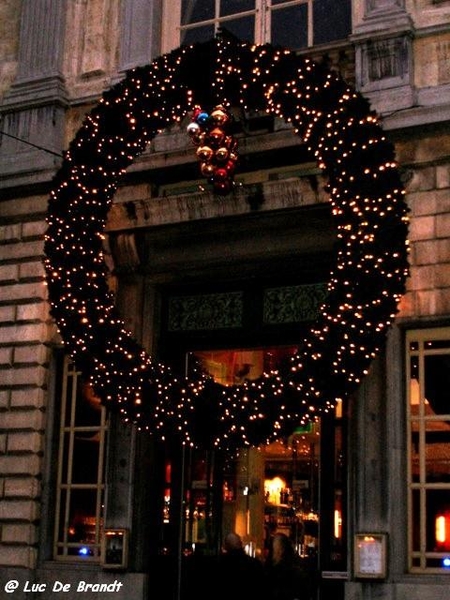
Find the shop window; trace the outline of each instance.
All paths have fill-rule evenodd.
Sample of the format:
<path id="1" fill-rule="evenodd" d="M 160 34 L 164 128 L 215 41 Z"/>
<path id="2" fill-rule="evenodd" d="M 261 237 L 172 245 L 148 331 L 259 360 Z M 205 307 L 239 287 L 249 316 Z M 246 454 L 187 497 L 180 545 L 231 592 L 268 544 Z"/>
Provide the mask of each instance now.
<path id="1" fill-rule="evenodd" d="M 58 450 L 58 465 L 56 497 L 56 515 L 54 541 L 54 558 L 66 560 L 83 560 L 94 561 L 100 559 L 104 492 L 104 462 L 107 427 L 105 410 L 89 385 L 82 381 L 80 373 L 66 357 L 64 362 L 61 392 Z"/>
<path id="2" fill-rule="evenodd" d="M 163 48 L 165 52 L 179 46 L 208 40 L 222 27 L 240 39 L 260 44 L 269 43 L 295 49 L 307 48 L 314 45 L 334 42 L 345 38 L 351 33 L 351 0 L 182 0 L 176 3 L 165 0 L 163 24 Z"/>
<path id="3" fill-rule="evenodd" d="M 450 404 L 448 400 L 450 385 L 450 328 L 409 331 L 407 337 L 407 365 L 409 421 L 409 515 L 410 570 L 448 570 L 450 566 Z"/>

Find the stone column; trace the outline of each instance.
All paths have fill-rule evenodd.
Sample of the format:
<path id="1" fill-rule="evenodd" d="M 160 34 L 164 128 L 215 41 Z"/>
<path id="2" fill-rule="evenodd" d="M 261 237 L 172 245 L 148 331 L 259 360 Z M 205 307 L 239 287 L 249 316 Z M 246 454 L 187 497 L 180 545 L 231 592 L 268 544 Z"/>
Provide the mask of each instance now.
<path id="1" fill-rule="evenodd" d="M 65 13 L 66 9 L 66 0 L 25 0 L 23 3 L 20 38 L 18 73 L 16 85 L 40 81 L 47 78 L 55 83 L 61 75 L 60 69 L 63 45 Z M 48 89 L 49 85 L 42 85 L 43 89 Z"/>
<path id="2" fill-rule="evenodd" d="M 385 365 L 383 358 L 377 358 L 373 363 L 370 370 L 359 390 L 355 402 L 352 419 L 348 426 L 352 428 L 351 435 L 350 468 L 354 478 L 354 489 L 351 495 L 354 499 L 353 515 L 355 532 L 373 531 L 378 532 L 386 531 L 389 500 L 387 481 L 387 459 L 388 455 L 387 440 L 388 417 L 386 412 Z"/>
<path id="3" fill-rule="evenodd" d="M 390 111 L 403 109 L 413 106 L 415 98 L 414 94 L 412 60 L 412 41 L 414 30 L 412 19 L 406 11 L 403 0 L 366 0 L 361 6 L 354 9 L 354 20 L 352 39 L 355 44 L 356 54 L 355 58 L 356 82 L 358 88 L 371 102 L 374 109 L 381 113 L 388 109 Z"/>
<path id="4" fill-rule="evenodd" d="M 67 105 L 67 98 L 61 69 L 63 56 L 65 20 L 67 0 L 24 0 L 22 8 L 19 45 L 17 78 L 5 95 L 0 111 L 2 130 L 6 133 L 2 137 L 0 149 L 0 188 L 17 184 L 30 183 L 47 179 L 52 175 L 60 160 L 58 156 L 61 152 L 64 127 L 64 112 Z"/>
<path id="5" fill-rule="evenodd" d="M 142 66 L 150 63 L 160 52 L 161 45 L 160 41 L 161 29 L 162 1 L 158 0 L 151 2 L 147 0 L 123 0 L 122 21 L 120 45 L 120 59 L 119 70 L 124 71 L 128 70 L 137 66 Z"/>

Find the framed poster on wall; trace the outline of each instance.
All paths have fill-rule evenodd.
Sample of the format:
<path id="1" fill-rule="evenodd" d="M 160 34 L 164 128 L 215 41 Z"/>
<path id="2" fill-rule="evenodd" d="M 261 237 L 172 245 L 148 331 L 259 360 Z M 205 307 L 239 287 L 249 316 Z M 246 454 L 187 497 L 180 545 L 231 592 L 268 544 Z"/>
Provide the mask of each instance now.
<path id="1" fill-rule="evenodd" d="M 128 531 L 125 529 L 106 529 L 104 533 L 102 553 L 102 567 L 106 569 L 123 569 L 127 567 L 128 549 Z"/>
<path id="2" fill-rule="evenodd" d="M 386 576 L 386 568 L 387 562 L 386 557 L 387 533 L 367 533 L 359 533 L 355 535 L 354 554 L 354 569 L 356 578 L 373 579 L 384 579 Z"/>

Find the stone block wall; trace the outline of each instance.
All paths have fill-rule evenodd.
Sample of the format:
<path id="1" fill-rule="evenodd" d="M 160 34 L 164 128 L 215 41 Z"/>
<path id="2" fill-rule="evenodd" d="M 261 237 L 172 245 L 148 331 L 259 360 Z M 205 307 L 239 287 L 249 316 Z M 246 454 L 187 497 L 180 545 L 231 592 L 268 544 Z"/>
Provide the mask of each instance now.
<path id="1" fill-rule="evenodd" d="M 38 530 L 40 514 L 42 467 L 46 421 L 46 402 L 49 373 L 50 349 L 47 342 L 55 335 L 54 327 L 49 320 L 43 264 L 43 236 L 45 229 L 46 197 L 32 197 L 0 202 L 1 219 L 0 232 L 0 543 L 2 547 L 0 554 L 0 567 L 13 567 L 34 568 L 36 563 Z"/>
<path id="2" fill-rule="evenodd" d="M 407 201 L 410 208 L 410 222 L 409 237 L 411 249 L 410 256 L 410 277 L 407 284 L 407 293 L 402 300 L 399 317 L 418 320 L 425 319 L 441 319 L 450 315 L 450 137 L 445 135 L 425 137 L 406 144 L 402 143 L 398 144 L 398 158 L 406 170 L 410 169 L 407 187 Z"/>

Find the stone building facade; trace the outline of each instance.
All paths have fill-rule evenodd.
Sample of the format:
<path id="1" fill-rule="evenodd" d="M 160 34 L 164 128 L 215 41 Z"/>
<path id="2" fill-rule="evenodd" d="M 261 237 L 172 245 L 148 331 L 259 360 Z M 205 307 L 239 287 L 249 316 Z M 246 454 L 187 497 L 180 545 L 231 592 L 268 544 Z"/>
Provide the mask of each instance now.
<path id="1" fill-rule="evenodd" d="M 62 160 L 62 153 L 104 91 L 119 82 L 130 68 L 147 64 L 180 44 L 174 16 L 162 0 L 9 0 L 0 4 L 0 571 L 0 596 L 10 580 L 20 582 L 13 598 L 29 598 L 32 587 L 43 598 L 52 598 L 54 581 L 68 585 L 64 597 L 76 598 L 80 580 L 99 586 L 120 582 L 114 597 L 150 598 L 158 578 L 151 561 L 162 554 L 151 536 L 161 537 L 147 506 L 160 510 L 151 488 L 158 485 L 152 466 L 160 459 L 154 442 L 112 416 L 105 440 L 105 512 L 97 515 L 98 542 L 103 543 L 103 528 L 128 532 L 127 565 L 110 569 L 96 554 L 92 560 L 70 555 L 70 543 L 56 541 L 55 520 L 64 498 L 56 500 L 60 407 L 64 376 L 61 341 L 49 311 L 43 264 L 48 199 L 53 178 Z M 322 562 L 317 598 L 333 593 L 347 600 L 369 598 L 439 600 L 450 598 L 445 554 L 450 554 L 450 520 L 450 477 L 450 441 L 445 435 L 450 423 L 450 410 L 440 409 L 427 421 L 428 391 L 446 403 L 450 350 L 450 0 L 352 0 L 351 26 L 344 39 L 315 44 L 312 38 L 299 51 L 343 74 L 372 104 L 395 147 L 410 210 L 410 277 L 385 349 L 347 409 L 345 432 L 345 558 L 338 564 Z M 127 326 L 147 350 L 173 358 L 175 345 L 190 350 L 189 342 L 165 329 L 164 312 L 171 297 L 188 292 L 198 296 L 219 292 L 218 282 L 269 277 L 277 285 L 296 285 L 300 271 L 310 273 L 310 283 L 318 284 L 306 266 L 312 255 L 323 275 L 333 243 L 321 173 L 309 159 L 291 159 L 299 146 L 286 125 L 251 115 L 239 142 L 248 166 L 240 192 L 217 202 L 211 195 L 196 191 L 195 159 L 183 126 L 158 136 L 132 166 L 116 194 L 107 227 L 107 258 L 118 306 Z M 357 534 L 378 533 L 387 544 L 386 573 L 367 578 L 356 570 Z M 412 381 L 420 383 L 423 413 L 415 414 Z M 211 335 L 194 333 L 196 347 L 211 347 Z M 439 357 L 440 376 L 432 368 L 427 352 Z M 294 343 L 281 326 L 276 342 Z M 443 386 L 437 391 L 427 383 L 434 376 Z M 275 343 L 250 337 L 253 345 Z M 436 534 L 439 521 L 445 533 Z"/>

